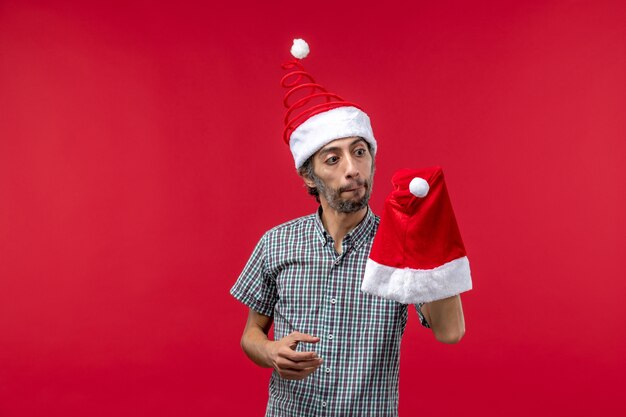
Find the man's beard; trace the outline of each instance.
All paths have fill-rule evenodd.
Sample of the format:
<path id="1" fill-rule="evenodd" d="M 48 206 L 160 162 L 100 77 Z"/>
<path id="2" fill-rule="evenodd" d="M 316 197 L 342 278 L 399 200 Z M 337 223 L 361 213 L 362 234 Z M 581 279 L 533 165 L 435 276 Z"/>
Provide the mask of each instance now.
<path id="1" fill-rule="evenodd" d="M 367 207 L 370 198 L 373 182 L 373 173 L 370 180 L 356 179 L 349 185 L 335 189 L 327 186 L 320 178 L 315 175 L 312 176 L 312 179 L 315 183 L 320 196 L 323 196 L 327 201 L 331 208 L 341 213 L 353 213 Z M 353 199 L 355 198 L 348 199 L 341 197 L 343 192 L 362 186 L 364 187 L 364 194 L 361 198 Z"/>

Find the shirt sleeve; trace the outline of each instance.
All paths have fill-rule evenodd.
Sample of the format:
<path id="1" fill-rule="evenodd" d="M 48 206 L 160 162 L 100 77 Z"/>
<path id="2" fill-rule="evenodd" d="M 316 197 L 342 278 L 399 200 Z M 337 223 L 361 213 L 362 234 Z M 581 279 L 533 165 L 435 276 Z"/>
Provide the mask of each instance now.
<path id="1" fill-rule="evenodd" d="M 421 310 L 421 308 L 424 303 L 417 303 L 419 304 L 415 304 L 416 309 L 421 325 L 427 328 L 429 328 L 431 327 L 427 321 Z"/>
<path id="2" fill-rule="evenodd" d="M 261 314 L 272 317 L 274 308 L 277 301 L 277 296 L 275 279 L 268 271 L 265 251 L 266 245 L 265 240 L 266 236 L 263 236 L 256 246 L 252 254 L 236 282 L 230 291 L 231 295 L 250 308 Z"/>

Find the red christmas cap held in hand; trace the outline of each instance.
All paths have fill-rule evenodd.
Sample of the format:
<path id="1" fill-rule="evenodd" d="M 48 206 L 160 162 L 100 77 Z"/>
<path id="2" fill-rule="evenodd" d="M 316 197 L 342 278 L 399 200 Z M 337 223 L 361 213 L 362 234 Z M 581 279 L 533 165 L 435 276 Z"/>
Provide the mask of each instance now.
<path id="1" fill-rule="evenodd" d="M 395 173 L 392 178 L 394 189 L 386 199 L 380 223 L 366 267 L 362 287 L 362 291 L 378 296 L 407 304 L 428 302 L 449 297 L 471 289 L 472 285 L 469 263 L 454 214 L 441 167 L 433 167 L 419 170 L 404 169 Z"/>
<path id="2" fill-rule="evenodd" d="M 295 39 L 290 53 L 296 58 L 283 64 L 282 68 L 291 71 L 281 79 L 281 85 L 289 90 L 284 97 L 283 102 L 287 110 L 284 121 L 283 139 L 290 147 L 295 163 L 296 169 L 300 168 L 306 160 L 327 144 L 337 139 L 349 137 L 361 137 L 370 144 L 372 154 L 375 154 L 377 146 L 373 133 L 368 115 L 357 105 L 346 101 L 336 94 L 330 92 L 315 81 L 311 75 L 305 71 L 301 62 L 309 53 L 309 46 L 303 39 Z"/>

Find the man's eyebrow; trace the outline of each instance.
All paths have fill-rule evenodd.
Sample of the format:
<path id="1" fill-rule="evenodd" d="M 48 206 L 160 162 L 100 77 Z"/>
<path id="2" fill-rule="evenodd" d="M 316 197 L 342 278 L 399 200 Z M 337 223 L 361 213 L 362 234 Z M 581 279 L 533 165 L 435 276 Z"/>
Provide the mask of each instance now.
<path id="1" fill-rule="evenodd" d="M 334 147 L 325 148 L 319 151 L 319 156 L 321 157 L 326 154 L 329 153 L 339 151 L 340 149 L 339 147 L 333 146 Z M 349 146 L 352 147 L 357 144 L 361 142 L 365 143 L 365 140 L 362 138 L 358 138 L 351 142 Z"/>
<path id="2" fill-rule="evenodd" d="M 320 149 L 319 156 L 321 157 L 326 154 L 333 152 L 335 152 L 339 150 L 339 147 L 328 147 L 330 148 L 325 148 L 321 150 Z"/>
<path id="3" fill-rule="evenodd" d="M 357 138 L 357 139 L 353 141 L 350 145 L 351 147 L 360 142 L 366 143 L 364 142 L 366 141 L 362 138 Z"/>

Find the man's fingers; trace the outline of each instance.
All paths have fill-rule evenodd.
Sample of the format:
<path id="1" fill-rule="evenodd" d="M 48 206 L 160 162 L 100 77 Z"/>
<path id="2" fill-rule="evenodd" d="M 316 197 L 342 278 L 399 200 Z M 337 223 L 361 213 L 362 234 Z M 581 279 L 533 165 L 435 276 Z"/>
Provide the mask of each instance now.
<path id="1" fill-rule="evenodd" d="M 320 338 L 318 337 L 303 333 L 297 332 L 293 332 L 287 337 L 290 337 L 293 341 L 297 342 L 316 343 L 320 341 Z"/>
<path id="2" fill-rule="evenodd" d="M 321 358 L 313 360 L 305 361 L 298 361 L 298 362 L 290 360 L 286 358 L 280 358 L 278 362 L 277 361 L 277 366 L 282 369 L 296 370 L 315 369 L 319 367 L 323 362 Z"/>
<path id="3" fill-rule="evenodd" d="M 307 377 L 317 369 L 315 366 L 311 368 L 307 368 L 302 370 L 298 370 L 284 369 L 279 372 L 280 376 L 284 379 L 295 380 L 299 380 L 303 379 Z"/>
<path id="4" fill-rule="evenodd" d="M 290 360 L 294 362 L 311 361 L 319 358 L 316 352 L 312 351 L 304 352 L 300 352 L 293 350 L 289 348 L 284 348 L 280 350 L 279 355 Z"/>
<path id="5" fill-rule="evenodd" d="M 311 335 L 298 332 L 293 332 L 284 338 L 283 340 L 288 343 L 289 347 L 292 351 L 296 350 L 298 344 L 302 342 L 309 343 L 317 343 L 320 341 L 320 337 L 311 336 Z"/>

